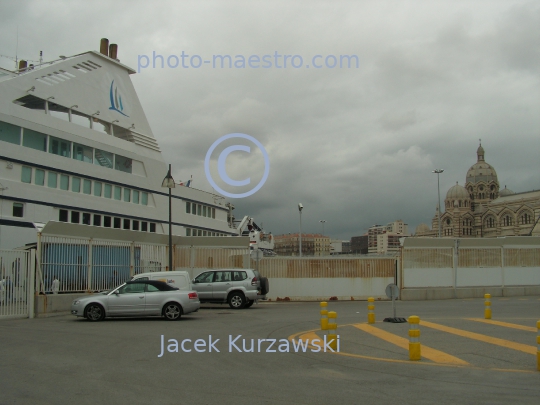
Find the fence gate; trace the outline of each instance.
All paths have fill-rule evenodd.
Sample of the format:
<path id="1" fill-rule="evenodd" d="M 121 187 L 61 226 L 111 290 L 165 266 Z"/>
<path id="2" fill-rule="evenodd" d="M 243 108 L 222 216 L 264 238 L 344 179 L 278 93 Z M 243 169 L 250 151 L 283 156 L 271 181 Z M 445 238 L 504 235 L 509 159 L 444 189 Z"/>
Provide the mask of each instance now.
<path id="1" fill-rule="evenodd" d="M 7 250 L 0 250 L 0 319 L 33 317 L 34 279 L 34 269 L 35 251 Z"/>

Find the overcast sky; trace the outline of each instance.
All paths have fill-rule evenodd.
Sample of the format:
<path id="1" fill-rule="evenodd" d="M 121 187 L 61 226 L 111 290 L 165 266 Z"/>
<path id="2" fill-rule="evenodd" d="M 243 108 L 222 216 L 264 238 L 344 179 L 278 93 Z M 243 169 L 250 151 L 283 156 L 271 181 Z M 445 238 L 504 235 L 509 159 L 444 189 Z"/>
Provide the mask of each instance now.
<path id="1" fill-rule="evenodd" d="M 149 67 L 131 77 L 167 163 L 172 163 L 176 180 L 186 180 L 193 174 L 195 188 L 213 191 L 204 173 L 204 155 L 215 140 L 229 133 L 245 133 L 262 142 L 271 160 L 268 180 L 258 192 L 246 198 L 232 200 L 237 218 L 249 214 L 275 234 L 299 231 L 298 202 L 303 203 L 303 232 L 322 232 L 321 220 L 326 220 L 325 234 L 344 239 L 364 233 L 369 226 L 404 219 L 411 233 L 420 222 L 431 224 L 437 202 L 437 179 L 431 170 L 441 167 L 441 199 L 457 180 L 463 186 L 468 168 L 475 163 L 479 137 L 486 152 L 486 161 L 496 169 L 501 186 L 520 192 L 540 188 L 539 134 L 540 130 L 540 4 L 536 1 L 313 1 L 113 1 L 4 1 L 0 1 L 0 55 L 15 56 L 18 30 L 18 57 L 37 61 L 41 49 L 45 60 L 99 49 L 100 37 L 118 44 L 120 62 L 137 69 L 141 55 L 190 55 L 184 61 L 189 68 Z M 233 152 L 227 161 L 227 174 L 236 181 L 250 176 L 254 185 L 261 179 L 264 168 L 262 153 Z M 210 61 L 215 54 L 245 56 L 246 68 L 214 68 L 208 63 L 196 68 L 189 65 L 193 54 Z M 357 55 L 359 67 L 325 67 L 328 56 Z M 277 68 L 274 53 L 281 55 L 301 55 L 303 67 Z M 251 68 L 246 62 L 249 55 L 272 55 L 270 68 Z M 13 68 L 13 62 L 1 56 L 0 67 Z M 322 55 L 314 61 L 323 68 L 314 69 L 312 57 Z M 283 57 L 276 61 L 283 67 Z"/>

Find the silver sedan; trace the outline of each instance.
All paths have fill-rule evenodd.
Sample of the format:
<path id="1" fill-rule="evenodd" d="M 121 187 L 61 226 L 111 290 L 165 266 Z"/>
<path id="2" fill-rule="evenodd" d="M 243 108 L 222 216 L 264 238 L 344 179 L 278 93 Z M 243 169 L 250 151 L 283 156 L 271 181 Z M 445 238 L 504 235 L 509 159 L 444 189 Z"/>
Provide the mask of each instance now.
<path id="1" fill-rule="evenodd" d="M 168 320 L 177 320 L 183 315 L 199 310 L 200 302 L 196 291 L 183 291 L 171 286 L 165 282 L 153 280 L 140 280 L 136 281 L 129 281 L 112 290 L 98 294 L 88 295 L 74 300 L 70 312 L 77 317 L 84 317 L 90 321 L 100 321 L 107 317 L 125 317 L 162 316 Z"/>

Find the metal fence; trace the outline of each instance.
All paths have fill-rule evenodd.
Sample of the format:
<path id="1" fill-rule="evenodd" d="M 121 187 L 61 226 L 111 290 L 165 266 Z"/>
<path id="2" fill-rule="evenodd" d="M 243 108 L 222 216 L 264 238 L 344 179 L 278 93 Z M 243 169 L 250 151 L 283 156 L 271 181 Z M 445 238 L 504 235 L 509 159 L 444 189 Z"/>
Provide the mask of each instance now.
<path id="1" fill-rule="evenodd" d="M 258 265 L 256 261 L 252 259 L 251 264 L 252 268 L 258 267 L 259 272 L 264 276 L 270 278 L 364 278 L 387 277 L 394 277 L 396 269 L 396 258 L 314 258 L 289 258 L 273 257 L 260 259 Z"/>
<path id="2" fill-rule="evenodd" d="M 32 276 L 31 255 L 29 251 L 11 250 L 0 250 L 0 318 L 23 317 L 28 317 L 30 307 L 34 304 L 31 301 L 33 288 L 32 281 Z"/>
<path id="3" fill-rule="evenodd" d="M 38 279 L 38 291 L 45 294 L 53 292 L 53 282 L 56 278 L 59 282 L 59 292 L 80 292 L 99 291 L 111 289 L 141 273 L 163 271 L 168 271 L 168 246 L 133 242 L 110 241 L 68 237 L 42 236 L 38 245 L 38 255 L 40 259 L 37 275 Z M 249 249 L 227 248 L 209 248 L 173 246 L 173 269 L 179 268 L 186 269 L 209 268 L 244 268 L 244 263 L 248 263 Z"/>

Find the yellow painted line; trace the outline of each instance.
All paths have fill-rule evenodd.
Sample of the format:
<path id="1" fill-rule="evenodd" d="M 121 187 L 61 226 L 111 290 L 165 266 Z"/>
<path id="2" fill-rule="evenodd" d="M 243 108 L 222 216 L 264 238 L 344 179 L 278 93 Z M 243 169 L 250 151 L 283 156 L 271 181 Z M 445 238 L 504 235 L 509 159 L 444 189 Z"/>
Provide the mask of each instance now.
<path id="1" fill-rule="evenodd" d="M 480 318 L 466 318 L 467 320 L 486 323 L 489 324 L 500 326 L 526 331 L 535 332 L 537 331 L 537 328 L 510 323 L 498 321 L 482 319 Z"/>
<path id="2" fill-rule="evenodd" d="M 409 340 L 399 336 L 380 329 L 367 324 L 354 324 L 353 326 L 372 335 L 395 345 L 406 350 L 409 350 Z M 441 351 L 434 349 L 422 344 L 421 347 L 421 356 L 437 363 L 441 363 L 466 366 L 470 363 Z"/>
<path id="3" fill-rule="evenodd" d="M 344 352 L 328 352 L 330 353 L 354 358 L 395 363 L 408 364 L 439 367 L 450 367 L 463 368 L 466 366 L 438 363 L 430 363 L 414 361 L 383 358 L 362 355 Z M 299 332 L 289 336 L 287 340 L 291 341 L 295 339 L 299 339 L 304 340 L 308 338 L 315 338 L 316 335 L 319 340 L 320 338 L 314 332 L 320 329 L 314 329 L 307 331 Z M 478 370 L 489 370 L 505 372 L 524 373 L 532 373 L 537 374 L 537 371 L 516 369 L 488 368 L 475 367 L 469 365 L 467 368 Z M 310 345 L 307 347 L 316 349 L 315 346 Z M 350 326 L 353 324 L 343 325 L 344 326 Z"/>
<path id="4" fill-rule="evenodd" d="M 467 331 L 434 323 L 420 320 L 420 325 L 445 332 L 472 339 L 477 340 L 484 342 L 527 353 L 536 355 L 538 349 L 534 346 L 531 346 L 514 342 L 477 333 Z"/>

